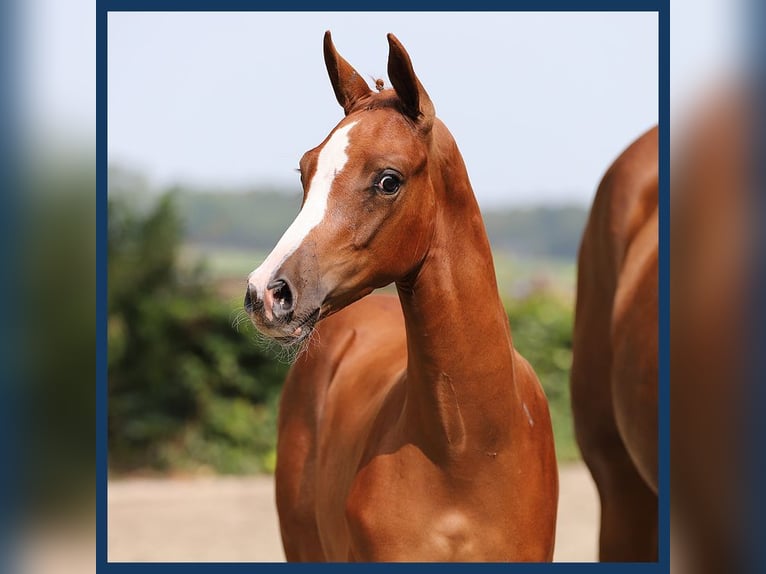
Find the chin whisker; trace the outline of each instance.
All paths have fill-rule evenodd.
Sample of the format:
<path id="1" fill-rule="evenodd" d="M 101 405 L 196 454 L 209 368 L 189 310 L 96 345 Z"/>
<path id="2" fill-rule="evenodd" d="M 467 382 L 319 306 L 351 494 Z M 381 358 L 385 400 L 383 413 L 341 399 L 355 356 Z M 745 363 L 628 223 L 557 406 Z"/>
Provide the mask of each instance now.
<path id="1" fill-rule="evenodd" d="M 301 334 L 295 337 L 291 336 L 276 337 L 262 332 L 256 327 L 251 340 L 262 351 L 272 356 L 282 364 L 293 364 L 305 352 L 310 348 L 318 346 L 319 336 L 315 326 L 319 313 L 318 309 L 295 318 L 290 322 L 295 325 L 294 332 L 301 328 Z M 237 314 L 232 326 L 238 327 L 243 322 L 242 315 L 245 321 L 251 319 L 243 310 L 241 314 Z"/>

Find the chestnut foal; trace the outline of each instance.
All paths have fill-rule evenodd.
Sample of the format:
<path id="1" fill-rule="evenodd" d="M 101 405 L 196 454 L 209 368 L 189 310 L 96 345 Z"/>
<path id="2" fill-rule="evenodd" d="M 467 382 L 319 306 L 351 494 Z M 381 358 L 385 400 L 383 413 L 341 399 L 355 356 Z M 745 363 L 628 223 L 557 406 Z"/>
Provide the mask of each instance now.
<path id="1" fill-rule="evenodd" d="M 300 213 L 262 265 L 249 275 L 245 306 L 258 330 L 285 344 L 300 343 L 312 337 L 290 371 L 282 392 L 275 487 L 285 556 L 293 561 L 547 561 L 553 553 L 558 485 L 551 425 L 546 398 L 531 367 L 514 349 L 507 317 L 499 297 L 489 244 L 461 155 L 413 70 L 410 58 L 397 39 L 389 34 L 388 74 L 393 88 L 376 93 L 336 51 L 328 31 L 324 39 L 324 55 L 332 86 L 346 115 L 321 144 L 304 155 L 299 165 L 305 198 Z M 399 298 L 366 294 L 394 282 Z"/>

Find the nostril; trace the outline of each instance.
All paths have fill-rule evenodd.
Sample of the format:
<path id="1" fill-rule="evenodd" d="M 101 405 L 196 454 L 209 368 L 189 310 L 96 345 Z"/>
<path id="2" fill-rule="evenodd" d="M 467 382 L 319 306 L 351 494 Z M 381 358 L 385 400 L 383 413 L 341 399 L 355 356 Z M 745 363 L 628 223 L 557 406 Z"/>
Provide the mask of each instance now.
<path id="1" fill-rule="evenodd" d="M 252 313 L 263 307 L 263 302 L 258 298 L 257 291 L 249 285 L 246 288 L 246 292 L 244 298 L 244 307 L 248 313 Z"/>
<path id="2" fill-rule="evenodd" d="M 247 312 L 252 312 L 253 309 L 252 300 L 249 287 L 247 288 L 246 289 L 246 293 L 244 297 L 244 307 Z"/>
<path id="3" fill-rule="evenodd" d="M 251 294 L 251 290 L 248 285 L 244 298 L 244 308 L 248 313 L 252 313 L 255 309 L 255 303 L 254 305 L 255 298 L 253 294 Z"/>
<path id="4" fill-rule="evenodd" d="M 283 317 L 292 311 L 293 307 L 293 294 L 287 282 L 282 279 L 277 279 L 268 284 L 267 288 L 272 291 L 273 303 L 273 311 L 275 316 L 279 317 Z"/>
<path id="5" fill-rule="evenodd" d="M 292 294 L 287 284 L 283 284 L 278 288 L 274 292 L 274 297 L 275 301 L 279 303 L 283 308 L 292 307 Z"/>

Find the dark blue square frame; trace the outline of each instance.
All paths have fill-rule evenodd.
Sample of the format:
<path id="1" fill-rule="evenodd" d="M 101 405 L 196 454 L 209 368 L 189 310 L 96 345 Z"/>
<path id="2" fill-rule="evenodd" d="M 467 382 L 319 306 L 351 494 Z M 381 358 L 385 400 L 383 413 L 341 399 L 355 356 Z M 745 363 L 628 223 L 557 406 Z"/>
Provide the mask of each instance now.
<path id="1" fill-rule="evenodd" d="M 108 383 L 107 378 L 107 132 L 107 16 L 109 11 L 300 11 L 305 10 L 360 11 L 360 3 L 338 0 L 319 6 L 312 2 L 296 0 L 285 2 L 270 1 L 257 3 L 238 0 L 97 0 L 97 336 L 96 376 L 97 537 L 96 564 L 98 573 L 141 573 L 286 572 L 308 570 L 331 572 L 341 568 L 387 571 L 418 570 L 449 572 L 471 570 L 526 572 L 609 572 L 656 573 L 669 571 L 669 229 L 669 0 L 513 0 L 506 2 L 479 0 L 472 3 L 469 11 L 649 11 L 658 13 L 659 31 L 659 124 L 660 144 L 659 167 L 659 370 L 659 562 L 653 563 L 471 564 L 366 564 L 362 565 L 245 563 L 107 563 L 107 420 Z M 466 11 L 466 5 L 460 2 L 441 3 L 389 0 L 384 6 L 369 6 L 371 10 L 412 11 Z"/>

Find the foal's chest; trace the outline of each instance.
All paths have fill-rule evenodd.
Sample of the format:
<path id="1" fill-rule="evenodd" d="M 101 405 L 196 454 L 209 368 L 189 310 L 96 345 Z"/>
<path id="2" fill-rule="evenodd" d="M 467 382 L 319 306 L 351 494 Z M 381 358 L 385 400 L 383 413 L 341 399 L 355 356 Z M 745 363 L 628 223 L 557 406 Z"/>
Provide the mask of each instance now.
<path id="1" fill-rule="evenodd" d="M 499 547 L 493 540 L 500 535 L 465 505 L 439 469 L 412 445 L 407 445 L 395 453 L 379 455 L 361 469 L 352 486 L 346 504 L 345 515 L 350 537 L 351 558 L 360 561 L 459 561 L 492 559 L 486 546 Z"/>

